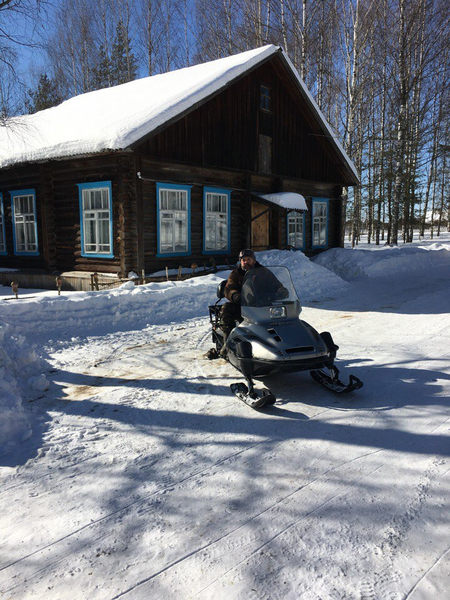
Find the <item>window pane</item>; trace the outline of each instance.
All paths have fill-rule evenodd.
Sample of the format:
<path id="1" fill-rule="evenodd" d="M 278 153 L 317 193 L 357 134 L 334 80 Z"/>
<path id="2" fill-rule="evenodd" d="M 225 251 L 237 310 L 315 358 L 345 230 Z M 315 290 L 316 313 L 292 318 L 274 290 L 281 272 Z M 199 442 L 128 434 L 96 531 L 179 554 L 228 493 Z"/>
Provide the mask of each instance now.
<path id="1" fill-rule="evenodd" d="M 95 219 L 86 219 L 85 222 L 85 240 L 86 246 L 90 246 L 90 251 L 95 251 L 96 239 L 96 234 Z"/>
<path id="2" fill-rule="evenodd" d="M 160 208 L 163 210 L 186 210 L 187 206 L 187 193 L 182 190 L 161 190 L 161 203 Z"/>
<path id="3" fill-rule="evenodd" d="M 168 191 L 167 194 L 167 209 L 170 210 L 176 210 L 177 208 L 177 193 L 173 191 Z"/>
<path id="4" fill-rule="evenodd" d="M 16 245 L 17 251 L 25 251 L 25 231 L 24 224 L 19 222 L 19 223 L 16 222 L 15 232 L 16 236 Z"/>
<path id="5" fill-rule="evenodd" d="M 18 196 L 14 197 L 14 211 L 15 215 L 34 214 L 33 196 L 24 195 L 26 196 Z"/>
<path id="6" fill-rule="evenodd" d="M 208 215 L 206 220 L 205 243 L 205 251 L 211 251 L 215 249 L 215 219 Z"/>
<path id="7" fill-rule="evenodd" d="M 180 213 L 176 213 L 174 221 L 174 249 L 176 252 L 185 251 L 187 250 L 187 231 L 186 222 L 183 214 L 180 219 Z"/>
<path id="8" fill-rule="evenodd" d="M 83 190 L 82 192 L 83 206 L 83 210 L 89 210 L 92 208 L 90 200 L 90 195 L 88 190 Z"/>
<path id="9" fill-rule="evenodd" d="M 101 190 L 93 190 L 91 193 L 91 198 L 92 208 L 95 209 L 99 209 L 103 208 L 102 203 L 102 194 Z"/>
<path id="10" fill-rule="evenodd" d="M 219 216 L 217 223 L 217 243 L 216 248 L 219 250 L 226 250 L 228 241 L 227 236 L 227 219 L 223 216 Z"/>
<path id="11" fill-rule="evenodd" d="M 105 219 L 99 221 L 99 238 L 98 242 L 102 247 L 101 251 L 109 250 L 109 220 L 103 220 Z"/>
<path id="12" fill-rule="evenodd" d="M 322 222 L 320 225 L 320 231 L 319 233 L 320 237 L 320 241 L 321 245 L 325 244 L 326 238 L 326 227 L 325 223 Z"/>
<path id="13" fill-rule="evenodd" d="M 160 233 L 161 239 L 160 245 L 161 243 L 161 252 L 167 252 L 172 251 L 172 221 L 165 219 L 161 221 Z"/>
<path id="14" fill-rule="evenodd" d="M 206 251 L 226 251 L 228 246 L 228 214 L 229 198 L 227 194 L 209 192 L 206 195 L 206 217 L 205 248 Z"/>
<path id="15" fill-rule="evenodd" d="M 35 232 L 34 223 L 27 222 L 25 225 L 25 235 L 27 246 L 27 250 L 30 251 L 35 251 L 36 249 L 36 245 Z"/>

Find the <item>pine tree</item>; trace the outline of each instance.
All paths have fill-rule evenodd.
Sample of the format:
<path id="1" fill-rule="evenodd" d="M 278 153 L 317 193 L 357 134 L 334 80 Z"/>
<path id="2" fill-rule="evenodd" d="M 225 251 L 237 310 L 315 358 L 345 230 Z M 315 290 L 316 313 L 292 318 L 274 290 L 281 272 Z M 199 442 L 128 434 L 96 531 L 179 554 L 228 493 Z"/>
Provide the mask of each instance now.
<path id="1" fill-rule="evenodd" d="M 92 71 L 92 87 L 94 90 L 103 88 L 110 87 L 112 84 L 111 61 L 108 56 L 105 48 L 103 44 L 99 47 L 98 56 L 98 61 L 97 66 L 94 67 Z"/>
<path id="2" fill-rule="evenodd" d="M 28 92 L 29 98 L 26 102 L 27 109 L 30 114 L 55 106 L 61 103 L 63 99 L 59 93 L 57 85 L 52 79 L 48 77 L 46 73 L 40 74 L 38 85 L 34 91 L 30 89 Z"/>
<path id="3" fill-rule="evenodd" d="M 122 21 L 119 21 L 116 28 L 116 34 L 112 49 L 111 58 L 111 73 L 112 85 L 117 85 L 131 81 L 136 78 L 137 70 L 137 63 L 134 55 L 131 49 L 131 42 L 125 27 Z"/>

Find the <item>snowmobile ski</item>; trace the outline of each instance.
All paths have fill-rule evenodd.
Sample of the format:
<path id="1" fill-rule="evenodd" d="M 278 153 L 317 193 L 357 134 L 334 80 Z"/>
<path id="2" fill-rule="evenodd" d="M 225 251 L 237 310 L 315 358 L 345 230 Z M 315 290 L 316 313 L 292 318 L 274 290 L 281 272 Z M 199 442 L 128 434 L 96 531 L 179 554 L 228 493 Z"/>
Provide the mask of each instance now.
<path id="1" fill-rule="evenodd" d="M 249 393 L 248 388 L 245 384 L 241 383 L 234 383 L 229 386 L 231 390 L 235 395 L 235 396 L 252 408 L 257 409 L 261 408 L 266 405 L 273 404 L 277 401 L 275 397 L 266 387 L 262 391 L 262 395 L 260 396 L 254 392 Z"/>
<path id="2" fill-rule="evenodd" d="M 310 371 L 310 374 L 313 379 L 328 389 L 336 393 L 349 393 L 364 386 L 363 382 L 355 376 L 350 375 L 348 384 L 343 383 L 339 378 L 339 370 L 334 365 L 330 370 L 330 376 L 322 370 L 314 370 Z"/>

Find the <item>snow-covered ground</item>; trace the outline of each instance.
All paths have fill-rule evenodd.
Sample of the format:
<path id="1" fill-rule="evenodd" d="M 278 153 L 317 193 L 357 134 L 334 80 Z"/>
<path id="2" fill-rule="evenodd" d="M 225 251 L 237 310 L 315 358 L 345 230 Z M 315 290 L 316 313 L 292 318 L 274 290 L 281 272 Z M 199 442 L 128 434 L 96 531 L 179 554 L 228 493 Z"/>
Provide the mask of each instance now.
<path id="1" fill-rule="evenodd" d="M 330 330 L 340 347 L 339 366 L 363 379 L 365 386 L 345 398 L 320 388 L 306 373 L 277 376 L 266 381 L 279 399 L 275 406 L 255 412 L 230 395 L 229 383 L 240 380 L 239 373 L 223 360 L 209 362 L 203 355 L 211 346 L 206 305 L 215 301 L 215 289 L 224 272 L 182 282 L 123 287 L 113 291 L 61 294 L 31 290 L 12 300 L 10 288 L 0 288 L 0 597 L 10 599 L 184 599 L 428 600 L 446 598 L 450 587 L 449 518 L 450 274 L 450 235 L 405 246 L 330 250 L 311 262 L 300 253 L 276 251 L 257 255 L 261 263 L 288 265 L 304 307 L 302 317 L 320 330 Z"/>

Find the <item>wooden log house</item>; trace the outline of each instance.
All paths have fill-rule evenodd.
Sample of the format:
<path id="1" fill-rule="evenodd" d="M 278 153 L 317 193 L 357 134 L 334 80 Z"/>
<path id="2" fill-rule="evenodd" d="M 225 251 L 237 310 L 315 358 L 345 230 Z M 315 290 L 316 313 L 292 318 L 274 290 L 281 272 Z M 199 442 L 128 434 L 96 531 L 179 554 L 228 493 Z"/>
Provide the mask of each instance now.
<path id="1" fill-rule="evenodd" d="M 284 51 L 273 45 L 246 53 L 75 97 L 52 109 L 18 118 L 18 123 L 0 129 L 0 268 L 40 269 L 48 273 L 75 271 L 114 273 L 124 277 L 131 271 L 149 274 L 163 268 L 206 264 L 210 260 L 236 262 L 239 249 L 297 248 L 310 255 L 342 244 L 342 187 L 358 185 L 358 175 Z M 287 208 L 271 201 L 270 193 L 291 192 Z M 306 212 L 295 200 L 306 199 Z"/>

